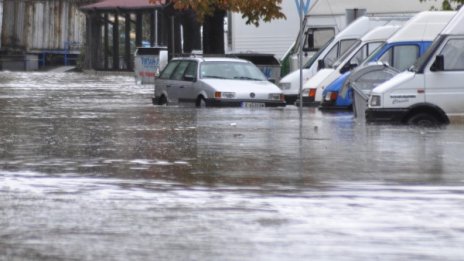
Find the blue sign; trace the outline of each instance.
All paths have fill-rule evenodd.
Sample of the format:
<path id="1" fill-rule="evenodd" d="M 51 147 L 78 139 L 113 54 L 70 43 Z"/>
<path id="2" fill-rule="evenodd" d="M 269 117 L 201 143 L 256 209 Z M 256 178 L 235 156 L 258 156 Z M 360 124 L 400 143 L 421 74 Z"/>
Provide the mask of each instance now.
<path id="1" fill-rule="evenodd" d="M 304 2 L 305 0 L 295 0 L 295 2 L 297 10 L 298 11 L 300 16 L 304 16 L 308 11 L 309 9 L 311 0 L 306 0 L 306 2 L 305 4 Z"/>

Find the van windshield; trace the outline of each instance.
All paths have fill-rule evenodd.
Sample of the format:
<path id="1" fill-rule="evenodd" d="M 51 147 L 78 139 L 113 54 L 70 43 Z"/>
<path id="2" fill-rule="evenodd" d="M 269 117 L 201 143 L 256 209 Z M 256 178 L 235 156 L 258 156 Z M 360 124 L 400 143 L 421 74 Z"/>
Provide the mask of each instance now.
<path id="1" fill-rule="evenodd" d="M 430 59 L 431 55 L 432 57 L 436 51 L 437 48 L 439 47 L 446 37 L 445 35 L 439 35 L 433 42 L 431 46 L 427 49 L 427 51 L 417 59 L 416 63 L 412 65 L 408 70 L 414 72 L 418 73 L 422 73 L 425 67 Z"/>
<path id="2" fill-rule="evenodd" d="M 375 51 L 371 53 L 372 54 L 368 56 L 361 65 L 362 66 L 366 65 L 367 64 L 372 61 L 373 61 L 373 58 L 377 56 L 382 52 L 384 48 L 387 44 L 388 43 L 383 43 L 385 44 L 380 45 Z"/>
<path id="3" fill-rule="evenodd" d="M 303 68 L 307 69 L 311 67 L 325 49 L 333 42 L 334 38 L 333 36 L 329 41 L 314 54 L 303 67 Z"/>
<path id="4" fill-rule="evenodd" d="M 332 67 L 335 68 L 336 68 L 344 61 L 349 57 L 355 54 L 353 52 L 360 46 L 362 42 L 359 40 L 357 40 L 342 56 L 335 61 Z"/>

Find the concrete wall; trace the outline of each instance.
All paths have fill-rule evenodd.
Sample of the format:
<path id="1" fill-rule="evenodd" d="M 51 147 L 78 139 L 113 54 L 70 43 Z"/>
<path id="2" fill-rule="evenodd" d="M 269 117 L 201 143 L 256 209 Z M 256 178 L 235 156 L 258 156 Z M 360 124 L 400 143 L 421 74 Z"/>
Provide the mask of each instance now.
<path id="1" fill-rule="evenodd" d="M 23 0 L 4 0 L 0 2 L 3 13 L 1 21 L 2 34 L 1 35 L 1 46 L 3 50 L 10 50 L 14 51 L 21 50 L 31 51 L 36 50 L 63 50 L 66 46 L 66 42 L 73 42 L 82 43 L 84 38 L 85 22 L 85 15 L 78 9 L 81 4 L 89 3 L 89 0 L 43 0 L 39 1 Z"/>

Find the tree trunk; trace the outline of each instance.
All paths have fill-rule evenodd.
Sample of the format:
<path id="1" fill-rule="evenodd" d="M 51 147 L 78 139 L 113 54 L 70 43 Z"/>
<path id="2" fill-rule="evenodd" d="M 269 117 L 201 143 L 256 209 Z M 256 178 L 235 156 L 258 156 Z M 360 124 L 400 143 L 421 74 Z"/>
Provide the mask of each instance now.
<path id="1" fill-rule="evenodd" d="M 203 54 L 225 54 L 224 41 L 224 19 L 226 12 L 222 10 L 216 10 L 213 16 L 209 16 L 205 17 L 203 29 Z"/>

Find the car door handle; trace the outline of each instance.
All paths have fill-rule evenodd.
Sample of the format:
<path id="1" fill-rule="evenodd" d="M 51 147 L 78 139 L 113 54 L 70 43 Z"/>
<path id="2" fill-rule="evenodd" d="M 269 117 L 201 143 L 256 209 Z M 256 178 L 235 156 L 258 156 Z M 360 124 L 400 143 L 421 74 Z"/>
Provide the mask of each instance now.
<path id="1" fill-rule="evenodd" d="M 184 88 L 186 86 L 181 86 L 178 88 Z"/>
<path id="2" fill-rule="evenodd" d="M 170 88 L 172 86 L 170 85 L 166 85 L 167 88 Z"/>

